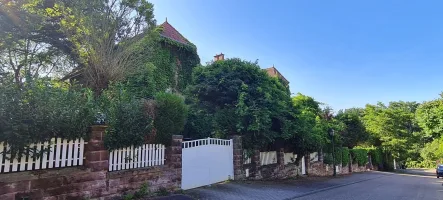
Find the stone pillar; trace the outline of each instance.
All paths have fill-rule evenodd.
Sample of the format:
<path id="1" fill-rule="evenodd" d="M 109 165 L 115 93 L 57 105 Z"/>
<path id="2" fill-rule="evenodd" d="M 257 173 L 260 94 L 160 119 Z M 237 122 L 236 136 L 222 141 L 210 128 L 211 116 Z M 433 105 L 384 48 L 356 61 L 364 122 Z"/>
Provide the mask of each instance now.
<path id="1" fill-rule="evenodd" d="M 171 139 L 171 144 L 170 146 L 166 148 L 165 157 L 165 165 L 167 165 L 173 172 L 172 182 L 174 182 L 176 188 L 181 188 L 182 170 L 182 146 L 183 136 L 181 135 L 173 135 Z"/>
<path id="2" fill-rule="evenodd" d="M 280 148 L 277 152 L 277 163 L 280 168 L 283 169 L 285 164 L 284 156 L 285 152 L 284 154 L 284 148 Z"/>
<path id="3" fill-rule="evenodd" d="M 305 169 L 306 175 L 309 175 L 310 163 L 310 153 L 306 153 L 305 157 L 304 155 L 305 161 Z"/>
<path id="4" fill-rule="evenodd" d="M 242 141 L 242 137 L 238 135 L 236 135 L 232 137 L 233 153 L 233 159 L 234 175 L 233 179 L 236 180 L 241 180 L 245 179 L 245 175 L 246 176 L 243 169 L 243 154 Z"/>
<path id="5" fill-rule="evenodd" d="M 260 151 L 255 149 L 253 151 L 253 155 L 251 156 L 251 160 L 252 168 L 250 172 L 250 176 L 255 178 L 256 179 L 262 179 L 261 174 L 259 170 L 260 165 L 261 167 L 260 156 Z"/>
<path id="6" fill-rule="evenodd" d="M 90 138 L 87 144 L 85 144 L 85 158 L 84 162 L 85 166 L 93 171 L 108 171 L 109 165 L 109 153 L 105 147 L 104 146 L 104 137 L 107 126 L 101 125 L 93 125 L 91 128 Z"/>
<path id="7" fill-rule="evenodd" d="M 349 168 L 349 173 L 352 173 L 353 171 L 353 167 L 352 169 L 353 162 L 352 164 L 353 161 L 353 159 L 350 153 L 349 156 L 349 164 L 348 162 Z"/>
<path id="8" fill-rule="evenodd" d="M 180 173 L 181 173 L 182 163 L 182 146 L 183 136 L 181 135 L 173 135 L 172 138 L 171 145 L 172 146 L 168 147 L 167 164 L 171 167 L 175 169 L 180 169 Z"/>

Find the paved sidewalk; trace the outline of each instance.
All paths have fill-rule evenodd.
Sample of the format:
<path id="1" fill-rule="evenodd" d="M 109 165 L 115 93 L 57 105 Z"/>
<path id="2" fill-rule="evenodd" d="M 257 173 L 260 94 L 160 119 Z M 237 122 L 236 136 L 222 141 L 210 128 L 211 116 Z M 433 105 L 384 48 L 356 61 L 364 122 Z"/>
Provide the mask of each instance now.
<path id="1" fill-rule="evenodd" d="M 358 173 L 335 178 L 329 177 L 309 177 L 296 180 L 274 181 L 264 181 L 242 182 L 230 182 L 194 189 L 185 192 L 196 199 L 205 200 L 281 200 L 290 199 L 303 196 L 317 191 L 330 189 L 335 187 L 339 187 L 345 184 L 350 184 L 378 178 L 390 175 L 385 173 L 377 172 L 367 172 L 363 173 Z"/>

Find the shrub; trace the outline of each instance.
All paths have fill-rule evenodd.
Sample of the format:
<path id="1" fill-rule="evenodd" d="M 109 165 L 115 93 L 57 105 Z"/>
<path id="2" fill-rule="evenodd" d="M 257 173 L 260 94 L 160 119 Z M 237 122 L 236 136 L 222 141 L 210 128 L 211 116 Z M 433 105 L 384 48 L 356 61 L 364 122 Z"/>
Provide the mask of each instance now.
<path id="1" fill-rule="evenodd" d="M 345 147 L 342 147 L 342 165 L 345 166 L 349 164 L 350 159 L 349 157 L 350 153 L 349 148 Z"/>
<path id="2" fill-rule="evenodd" d="M 156 129 L 156 142 L 161 143 L 166 145 L 170 145 L 172 135 L 181 133 L 183 131 L 187 115 L 188 109 L 184 102 L 183 98 L 175 94 L 162 92 L 155 95 L 156 110 L 155 113 L 154 126 Z"/>
<path id="3" fill-rule="evenodd" d="M 11 80 L 7 79 L 0 82 L 0 141 L 8 143 L 13 147 L 7 151 L 14 157 L 28 154 L 28 145 L 32 143 L 50 141 L 51 138 L 58 137 L 69 139 L 83 138 L 87 136 L 88 128 L 94 121 L 93 102 L 93 96 L 91 91 L 86 89 L 80 89 L 75 86 L 68 83 L 47 79 L 39 79 L 22 83 L 21 86 L 14 83 Z"/>
<path id="4" fill-rule="evenodd" d="M 343 157 L 342 153 L 342 149 L 341 147 L 337 147 L 336 149 L 335 147 L 335 152 L 334 157 L 335 155 L 335 164 L 338 165 L 342 163 L 342 158 L 343 160 L 342 155 Z"/>
<path id="5" fill-rule="evenodd" d="M 328 153 L 324 153 L 323 158 L 323 163 L 326 164 L 333 164 L 333 159 L 332 154 Z"/>
<path id="6" fill-rule="evenodd" d="M 383 151 L 379 148 L 372 148 L 368 150 L 370 155 L 371 155 L 371 161 L 373 165 L 379 165 L 383 163 Z"/>
<path id="7" fill-rule="evenodd" d="M 124 84 L 112 84 L 109 89 L 103 92 L 100 101 L 101 107 L 107 118 L 106 122 L 109 127 L 106 131 L 105 140 L 105 146 L 110 150 L 117 149 L 134 145 L 137 146 L 144 144 L 147 136 L 151 134 L 152 120 L 149 116 L 144 113 L 143 104 L 142 105 L 143 100 L 135 98 L 127 89 Z"/>
<path id="8" fill-rule="evenodd" d="M 365 149 L 351 149 L 351 154 L 353 158 L 354 163 L 356 163 L 360 166 L 364 166 L 367 162 L 368 161 L 367 154 L 367 150 Z"/>

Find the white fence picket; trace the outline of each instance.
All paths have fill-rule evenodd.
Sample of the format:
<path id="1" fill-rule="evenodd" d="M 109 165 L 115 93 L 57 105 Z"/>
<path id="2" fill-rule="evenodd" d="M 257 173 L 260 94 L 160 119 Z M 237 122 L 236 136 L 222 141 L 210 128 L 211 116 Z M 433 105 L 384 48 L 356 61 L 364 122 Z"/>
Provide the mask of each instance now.
<path id="1" fill-rule="evenodd" d="M 43 145 L 44 152 L 42 156 L 42 169 L 46 169 L 47 167 L 47 163 L 48 151 L 49 145 L 48 147 L 48 142 L 44 142 Z"/>
<path id="2" fill-rule="evenodd" d="M 49 152 L 49 159 L 48 168 L 53 168 L 54 164 L 54 160 L 55 148 L 55 142 L 56 142 L 53 138 L 50 143 Z"/>
<path id="3" fill-rule="evenodd" d="M 140 157 L 141 157 L 141 167 L 145 167 L 146 166 L 145 163 L 145 159 L 146 161 L 145 156 L 146 158 L 145 154 L 146 156 L 145 150 L 146 152 L 146 144 L 143 144 L 141 149 L 142 149 Z"/>
<path id="4" fill-rule="evenodd" d="M 7 172 L 6 173 L 10 171 L 10 156 L 9 154 L 9 159 L 6 153 L 5 155 L 5 161 L 4 168 L 3 172 Z M 9 147 L 6 143 L 5 146 L 5 152 L 9 151 Z"/>
<path id="5" fill-rule="evenodd" d="M 12 161 L 11 158 L 12 154 L 7 153 L 10 148 L 10 146 L 4 143 L 0 143 L 0 173 L 37 170 L 57 167 L 74 166 L 82 165 L 83 163 L 84 139 L 79 139 L 70 141 L 59 138 L 54 138 L 49 141 L 27 145 L 27 155 L 16 155 Z"/>
<path id="6" fill-rule="evenodd" d="M 40 153 L 41 155 L 41 145 L 42 147 L 41 143 L 37 143 L 36 148 L 36 152 L 34 152 L 38 155 L 37 156 L 35 160 L 35 163 L 34 168 L 36 169 L 40 169 L 40 163 L 41 159 L 39 155 Z"/>
<path id="7" fill-rule="evenodd" d="M 59 166 L 64 167 L 66 166 L 66 161 L 67 149 L 67 145 L 68 143 L 66 139 L 64 139 L 62 143 L 61 152 L 61 165 Z"/>
<path id="8" fill-rule="evenodd" d="M 67 149 L 67 165 L 65 166 L 72 166 L 72 161 L 73 159 L 72 154 L 74 150 L 73 141 L 71 141 L 73 140 L 69 141 Z"/>
<path id="9" fill-rule="evenodd" d="M 73 166 L 78 166 L 79 156 L 78 157 L 79 147 L 79 141 L 77 138 L 74 142 L 74 149 L 73 147 L 74 151 L 73 149 L 74 153 L 73 162 Z"/>
<path id="10" fill-rule="evenodd" d="M 18 170 L 23 171 L 27 168 L 25 168 L 26 164 L 26 155 L 22 155 L 21 157 L 20 164 L 20 169 Z"/>
<path id="11" fill-rule="evenodd" d="M 165 149 L 164 145 L 161 145 L 160 156 L 160 165 L 164 165 L 164 157 Z"/>
<path id="12" fill-rule="evenodd" d="M 146 144 L 136 147 L 132 146 L 115 150 L 109 152 L 109 171 L 116 171 L 120 170 L 137 168 L 148 167 L 153 166 L 164 165 L 165 161 L 165 146 L 161 144 Z"/>
<path id="13" fill-rule="evenodd" d="M 34 155 L 34 144 L 30 144 L 32 145 L 29 145 L 29 149 L 30 149 L 29 153 L 27 157 L 28 157 L 28 161 L 27 168 L 26 170 L 31 171 L 29 170 L 33 170 L 33 164 L 35 156 Z"/>
<path id="14" fill-rule="evenodd" d="M 60 167 L 60 163 L 61 149 L 62 139 L 60 138 L 59 137 L 56 141 L 56 152 L 55 163 L 55 167 Z"/>
<path id="15" fill-rule="evenodd" d="M 83 165 L 84 155 L 84 143 L 85 145 L 84 139 L 80 139 L 80 144 L 79 148 L 80 146 L 79 157 L 79 165 Z"/>

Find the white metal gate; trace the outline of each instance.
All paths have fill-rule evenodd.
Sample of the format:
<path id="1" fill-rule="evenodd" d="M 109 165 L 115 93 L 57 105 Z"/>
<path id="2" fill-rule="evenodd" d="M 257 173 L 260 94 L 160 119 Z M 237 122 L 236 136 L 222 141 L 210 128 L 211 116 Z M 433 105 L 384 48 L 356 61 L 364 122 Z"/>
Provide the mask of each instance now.
<path id="1" fill-rule="evenodd" d="M 227 140 L 211 138 L 204 139 L 182 142 L 182 189 L 190 189 L 224 181 L 233 178 L 233 144 L 232 140 Z"/>

